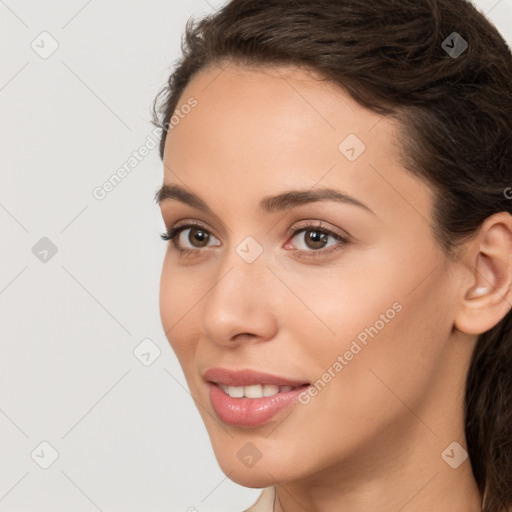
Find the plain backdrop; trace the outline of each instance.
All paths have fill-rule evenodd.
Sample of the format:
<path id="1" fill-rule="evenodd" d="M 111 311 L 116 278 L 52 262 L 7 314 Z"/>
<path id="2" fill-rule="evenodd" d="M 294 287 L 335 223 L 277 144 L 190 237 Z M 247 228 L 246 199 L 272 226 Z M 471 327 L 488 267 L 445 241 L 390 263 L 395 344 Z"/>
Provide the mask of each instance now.
<path id="1" fill-rule="evenodd" d="M 152 197 L 163 179 L 163 168 L 155 147 L 134 166 L 131 153 L 151 144 L 150 108 L 155 94 L 165 82 L 176 59 L 185 22 L 192 15 L 202 16 L 221 7 L 217 0 L 59 1 L 0 0 L 1 187 L 0 192 L 1 257 L 0 274 L 0 445 L 0 510 L 12 512 L 159 511 L 239 512 L 253 503 L 261 491 L 241 487 L 227 478 L 219 468 L 199 413 L 187 390 L 184 376 L 161 328 L 158 302 L 159 280 L 165 245 L 159 236 L 164 226 Z M 512 0 L 484 0 L 475 2 L 512 44 Z M 100 200 L 93 193 L 125 164 L 131 171 Z"/>

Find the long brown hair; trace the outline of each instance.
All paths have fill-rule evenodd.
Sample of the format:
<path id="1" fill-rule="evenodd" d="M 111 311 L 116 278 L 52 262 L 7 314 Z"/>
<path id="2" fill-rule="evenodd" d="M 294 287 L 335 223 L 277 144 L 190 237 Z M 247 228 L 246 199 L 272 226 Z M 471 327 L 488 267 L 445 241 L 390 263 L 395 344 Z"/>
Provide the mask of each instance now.
<path id="1" fill-rule="evenodd" d="M 401 148 L 404 167 L 433 186 L 435 191 L 433 232 L 436 240 L 451 258 L 488 216 L 501 211 L 512 213 L 512 132 L 512 56 L 508 46 L 495 27 L 470 2 L 463 0 L 232 0 L 216 13 L 198 20 L 189 19 L 182 44 L 182 56 L 153 105 L 153 124 L 163 129 L 158 152 L 163 160 L 165 138 L 178 102 L 186 86 L 197 71 L 224 62 L 251 66 L 294 65 L 308 69 L 343 88 L 361 105 L 375 112 L 396 117 L 402 129 Z M 485 493 L 484 512 L 502 512 L 512 506 L 512 315 L 510 311 L 497 325 L 479 336 L 467 377 L 465 403 L 465 431 L 472 470 L 481 493 Z"/>

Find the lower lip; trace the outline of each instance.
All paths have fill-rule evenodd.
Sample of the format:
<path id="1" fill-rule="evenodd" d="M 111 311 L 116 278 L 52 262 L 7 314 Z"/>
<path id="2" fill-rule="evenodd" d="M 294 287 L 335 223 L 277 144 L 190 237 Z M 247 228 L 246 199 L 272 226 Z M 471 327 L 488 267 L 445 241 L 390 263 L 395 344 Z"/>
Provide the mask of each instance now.
<path id="1" fill-rule="evenodd" d="M 272 396 L 257 398 L 234 398 L 230 396 L 215 384 L 208 382 L 210 395 L 210 399 L 214 409 L 221 420 L 226 423 L 235 426 L 250 428 L 259 426 L 268 422 L 280 412 L 297 401 L 299 394 L 305 390 L 308 386 L 302 386 L 287 392 L 280 392 Z"/>

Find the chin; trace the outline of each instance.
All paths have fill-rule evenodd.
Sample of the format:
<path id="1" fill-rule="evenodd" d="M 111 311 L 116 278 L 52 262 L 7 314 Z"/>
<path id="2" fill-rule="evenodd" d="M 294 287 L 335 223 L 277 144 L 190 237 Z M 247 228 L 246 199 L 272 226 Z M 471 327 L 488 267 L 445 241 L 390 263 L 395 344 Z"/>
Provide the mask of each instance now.
<path id="1" fill-rule="evenodd" d="M 266 468 L 262 466 L 257 471 L 255 467 L 251 468 L 240 468 L 232 469 L 226 468 L 226 471 L 221 465 L 221 468 L 228 478 L 238 485 L 249 488 L 255 488 L 259 489 L 272 486 L 278 481 L 281 482 L 282 480 L 276 477 L 276 475 L 272 472 L 272 476 L 267 473 Z"/>
<path id="2" fill-rule="evenodd" d="M 267 458 L 263 456 L 253 464 L 248 463 L 246 464 L 236 451 L 230 451 L 234 449 L 232 446 L 228 448 L 224 448 L 220 453 L 215 452 L 216 458 L 219 465 L 224 474 L 232 481 L 244 487 L 251 488 L 265 488 L 290 479 L 292 470 L 281 456 L 277 460 L 271 456 Z M 229 453 L 225 451 L 229 449 Z"/>

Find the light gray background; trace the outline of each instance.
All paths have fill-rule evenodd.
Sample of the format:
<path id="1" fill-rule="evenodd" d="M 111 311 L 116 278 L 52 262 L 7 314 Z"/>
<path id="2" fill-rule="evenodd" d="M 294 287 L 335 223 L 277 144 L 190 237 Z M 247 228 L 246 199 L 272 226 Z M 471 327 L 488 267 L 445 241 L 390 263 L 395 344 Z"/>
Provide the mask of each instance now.
<path id="1" fill-rule="evenodd" d="M 101 202 L 91 194 L 153 136 L 154 127 L 149 123 L 151 101 L 164 83 L 179 52 L 180 39 L 187 17 L 212 12 L 223 3 L 219 0 L 102 2 L 98 0 L 46 1 L 0 0 L 1 189 L 0 194 L 1 249 L 0 282 L 0 390 L 0 511 L 156 511 L 240 511 L 252 504 L 261 491 L 240 487 L 227 478 L 219 468 L 199 414 L 187 390 L 181 368 L 167 342 L 160 323 L 158 303 L 159 277 L 166 244 L 158 236 L 165 228 L 152 198 L 164 175 L 156 147 Z M 474 3 L 493 21 L 508 41 L 512 43 L 512 0 L 482 0 Z M 56 254 L 43 263 L 31 249 L 45 236 L 58 248 Z M 147 338 L 152 353 L 147 367 L 132 352 Z M 51 40 L 40 33 L 47 30 L 59 47 L 45 60 L 30 46 L 34 40 L 39 52 L 50 50 Z M 52 451 L 41 442 L 48 442 L 59 456 L 47 470 L 40 467 L 52 461 Z"/>

